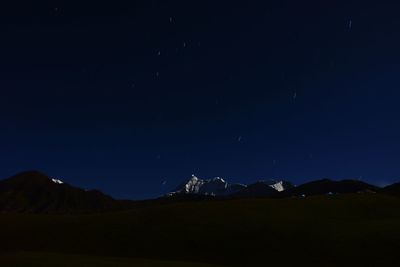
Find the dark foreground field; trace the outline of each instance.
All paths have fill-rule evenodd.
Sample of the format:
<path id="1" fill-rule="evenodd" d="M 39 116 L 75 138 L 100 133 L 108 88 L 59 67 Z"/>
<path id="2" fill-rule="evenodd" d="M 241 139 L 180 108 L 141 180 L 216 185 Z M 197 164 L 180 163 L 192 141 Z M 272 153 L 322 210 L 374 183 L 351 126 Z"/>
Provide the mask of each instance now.
<path id="1" fill-rule="evenodd" d="M 199 263 L 182 262 L 174 261 L 161 261 L 145 259 L 131 258 L 117 258 L 97 256 L 74 255 L 62 254 L 27 253 L 12 253 L 8 254 L 3 254 L 0 258 L 1 266 L 14 267 L 41 267 L 45 266 L 52 267 L 69 267 L 74 266 L 97 267 L 115 267 L 113 266 L 124 267 L 145 266 L 152 267 L 217 267 L 216 265 L 212 265 Z"/>
<path id="2" fill-rule="evenodd" d="M 307 198 L 211 201 L 169 204 L 155 204 L 136 208 L 130 211 L 93 215 L 50 215 L 4 214 L 0 215 L 0 266 L 170 266 L 326 266 L 400 266 L 400 199 L 376 194 L 358 194 L 356 195 L 329 196 Z"/>

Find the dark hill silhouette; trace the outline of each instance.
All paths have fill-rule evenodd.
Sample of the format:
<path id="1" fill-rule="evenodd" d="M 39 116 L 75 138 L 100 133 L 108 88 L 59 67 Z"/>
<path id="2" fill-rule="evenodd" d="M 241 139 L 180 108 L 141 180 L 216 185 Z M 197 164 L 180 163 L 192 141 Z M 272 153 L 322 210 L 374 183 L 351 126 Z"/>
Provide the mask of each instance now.
<path id="1" fill-rule="evenodd" d="M 270 197 L 274 197 L 279 195 L 279 192 L 267 184 L 263 182 L 256 182 L 256 183 L 248 185 L 247 187 L 234 194 L 231 195 L 231 197 L 238 198 L 249 198 Z"/>
<path id="2" fill-rule="evenodd" d="M 0 181 L 0 212 L 38 212 L 42 213 L 55 212 L 93 212 L 109 210 L 120 208 L 124 203 L 117 201 L 110 197 L 96 190 L 87 191 L 61 182 L 57 180 L 53 180 L 43 173 L 35 171 L 31 171 L 21 173 L 4 180 Z"/>
<path id="3" fill-rule="evenodd" d="M 126 201 L 116 200 L 96 190 L 84 190 L 52 178 L 38 171 L 31 171 L 21 173 L 4 180 L 0 180 L 0 212 L 21 212 L 44 213 L 91 213 L 126 209 L 130 209 L 139 206 L 158 204 L 165 204 L 177 202 L 187 202 L 219 199 L 262 198 L 267 198 L 320 195 L 371 192 L 400 196 L 400 183 L 389 186 L 382 189 L 364 182 L 355 180 L 351 180 L 335 181 L 327 179 L 319 180 L 307 183 L 294 187 L 289 183 L 285 182 L 271 183 L 263 181 L 257 182 L 246 186 L 240 185 L 240 188 L 235 193 L 221 196 L 205 195 L 200 193 L 196 194 L 178 193 L 167 195 L 158 199 L 138 201 Z"/>
<path id="4" fill-rule="evenodd" d="M 294 196 L 307 195 L 305 196 L 314 195 L 322 195 L 332 193 L 332 194 L 341 193 L 349 193 L 372 192 L 378 192 L 379 188 L 361 181 L 354 180 L 350 180 L 334 181 L 327 179 L 322 179 L 324 180 L 319 180 L 306 183 L 296 187 L 291 188 L 283 193 L 283 195 L 288 196 Z"/>
<path id="5" fill-rule="evenodd" d="M 384 193 L 385 194 L 397 196 L 400 196 L 400 183 L 397 183 L 390 185 L 383 188 L 382 188 L 380 192 Z"/>

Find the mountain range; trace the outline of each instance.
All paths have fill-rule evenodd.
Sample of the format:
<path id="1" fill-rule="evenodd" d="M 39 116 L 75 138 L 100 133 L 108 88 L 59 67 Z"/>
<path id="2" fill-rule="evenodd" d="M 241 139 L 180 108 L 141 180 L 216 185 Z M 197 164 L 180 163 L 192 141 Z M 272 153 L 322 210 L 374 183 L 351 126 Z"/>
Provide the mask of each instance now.
<path id="1" fill-rule="evenodd" d="M 211 179 L 201 179 L 193 175 L 168 194 L 157 199 L 145 201 L 131 201 L 117 200 L 97 190 L 85 190 L 68 184 L 59 179 L 50 177 L 38 171 L 31 171 L 21 173 L 0 181 L 0 212 L 60 213 L 89 213 L 128 209 L 136 205 L 144 203 L 196 200 L 211 199 L 263 198 L 305 197 L 319 195 L 331 195 L 353 193 L 377 193 L 400 196 L 400 183 L 395 184 L 382 188 L 356 180 L 349 180 L 335 181 L 327 179 L 318 180 L 295 186 L 289 182 L 283 180 L 279 181 L 274 180 L 260 181 L 247 185 L 241 184 L 230 184 L 224 179 L 218 177 Z"/>
<path id="2" fill-rule="evenodd" d="M 0 212 L 33 212 L 37 213 L 66 212 L 96 212 L 116 209 L 121 208 L 123 203 L 115 200 L 111 197 L 106 195 L 99 191 L 95 190 L 84 190 L 70 185 L 58 179 L 51 178 L 41 172 L 33 171 L 20 173 L 5 180 L 0 180 Z"/>
<path id="3" fill-rule="evenodd" d="M 265 181 L 259 181 L 250 185 L 238 184 L 240 183 L 232 184 L 228 183 L 227 181 L 219 177 L 211 179 L 200 179 L 194 175 L 181 184 L 173 191 L 168 194 L 168 196 L 172 196 L 180 194 L 194 195 L 192 194 L 221 197 L 227 196 L 240 197 L 252 197 L 273 196 L 288 189 L 293 187 L 292 183 L 285 181 L 277 181 L 273 180 Z"/>
<path id="4" fill-rule="evenodd" d="M 239 184 L 230 184 L 220 177 L 203 180 L 193 175 L 187 180 L 166 196 L 171 197 L 175 197 L 178 195 L 194 196 L 192 195 L 203 196 L 209 196 L 223 198 L 248 198 L 271 197 L 302 197 L 318 195 L 330 195 L 352 193 L 381 193 L 395 195 L 400 195 L 400 183 L 381 188 L 358 180 L 349 180 L 336 181 L 328 179 L 323 179 L 309 182 L 296 186 L 287 181 L 281 180 L 276 180 L 258 181 L 249 185 Z"/>

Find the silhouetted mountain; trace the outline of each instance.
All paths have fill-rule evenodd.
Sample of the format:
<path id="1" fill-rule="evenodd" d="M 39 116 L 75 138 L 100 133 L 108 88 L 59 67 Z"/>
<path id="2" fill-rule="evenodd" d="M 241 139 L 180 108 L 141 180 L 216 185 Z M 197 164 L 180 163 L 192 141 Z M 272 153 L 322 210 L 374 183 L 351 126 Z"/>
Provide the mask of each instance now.
<path id="1" fill-rule="evenodd" d="M 244 198 L 248 198 L 269 197 L 274 197 L 279 195 L 279 191 L 270 185 L 269 185 L 264 182 L 256 182 L 256 183 L 248 185 L 247 187 L 243 189 L 236 193 L 232 194 L 233 197 Z"/>
<path id="2" fill-rule="evenodd" d="M 144 201 L 123 201 L 115 200 L 99 191 L 93 190 L 85 190 L 69 185 L 58 179 L 53 179 L 42 173 L 35 171 L 31 171 L 18 174 L 7 179 L 0 181 L 0 212 L 21 212 L 54 213 L 84 212 L 89 213 L 132 208 L 139 205 L 149 205 L 155 203 L 165 203 L 209 200 L 214 199 L 276 197 L 304 196 L 345 193 L 378 192 L 400 196 L 400 183 L 389 186 L 382 189 L 360 181 L 352 180 L 334 181 L 326 179 L 311 182 L 295 187 L 288 182 L 271 180 L 267 181 L 260 181 L 249 185 L 235 184 L 230 184 L 220 177 L 207 180 L 203 180 L 193 176 L 182 184 L 173 192 L 162 198 Z"/>
<path id="3" fill-rule="evenodd" d="M 192 177 L 178 186 L 173 192 L 169 193 L 170 196 L 178 194 L 195 194 L 199 195 L 220 196 L 226 196 L 237 192 L 246 187 L 245 185 L 235 184 L 231 184 L 227 183 L 224 179 L 218 177 L 211 179 L 204 180 L 192 175 Z"/>
<path id="4" fill-rule="evenodd" d="M 303 184 L 297 187 L 294 187 L 288 190 L 283 193 L 284 196 L 297 196 L 306 195 L 304 196 L 315 195 L 333 194 L 342 193 L 350 193 L 371 192 L 375 192 L 379 191 L 379 188 L 361 181 L 354 180 L 350 180 L 334 181 L 327 179 L 319 180 Z"/>
<path id="5" fill-rule="evenodd" d="M 248 185 L 238 184 L 230 184 L 223 179 L 218 177 L 213 179 L 204 180 L 200 179 L 193 175 L 192 177 L 180 185 L 172 192 L 168 194 L 170 197 L 178 194 L 189 195 L 202 195 L 220 197 L 233 197 L 238 198 L 264 197 L 277 196 L 279 192 L 282 192 L 294 186 L 290 183 L 285 181 L 277 181 L 273 180 L 265 181 L 260 181 L 256 183 Z"/>
<path id="6" fill-rule="evenodd" d="M 294 185 L 289 182 L 285 181 L 282 181 L 271 180 L 267 181 L 258 181 L 265 184 L 266 184 L 272 188 L 279 192 L 283 192 L 294 187 Z"/>
<path id="7" fill-rule="evenodd" d="M 382 188 L 380 192 L 386 194 L 397 196 L 400 196 L 400 183 L 396 183 L 391 185 L 390 185 L 383 188 Z"/>
<path id="8" fill-rule="evenodd" d="M 124 205 L 124 202 L 119 202 L 99 191 L 93 190 L 88 191 L 68 185 L 57 179 L 53 179 L 37 171 L 31 171 L 18 174 L 10 178 L 0 181 L 0 212 L 94 212 L 115 209 Z"/>
<path id="9" fill-rule="evenodd" d="M 260 181 L 254 184 L 249 185 L 237 184 L 230 184 L 223 179 L 218 177 L 212 179 L 204 180 L 192 175 L 192 177 L 180 185 L 172 192 L 167 195 L 172 196 L 179 194 L 188 195 L 203 195 L 219 197 L 262 197 L 275 196 L 279 192 L 285 191 L 287 189 L 293 187 L 289 182 L 272 180 L 268 181 Z"/>

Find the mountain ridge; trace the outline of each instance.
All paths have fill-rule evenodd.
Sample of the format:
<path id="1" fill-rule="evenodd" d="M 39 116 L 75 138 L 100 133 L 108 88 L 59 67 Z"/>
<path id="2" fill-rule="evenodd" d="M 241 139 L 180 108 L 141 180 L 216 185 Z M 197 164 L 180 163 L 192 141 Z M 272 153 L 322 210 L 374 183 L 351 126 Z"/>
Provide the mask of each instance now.
<path id="1" fill-rule="evenodd" d="M 58 179 L 52 178 L 38 171 L 26 171 L 15 175 L 0 181 L 0 212 L 32 212 L 36 213 L 69 212 L 96 212 L 117 209 L 121 204 L 111 197 L 97 190 L 86 190 L 72 186 Z"/>
<path id="2" fill-rule="evenodd" d="M 254 195 L 261 196 L 265 195 L 266 196 L 274 195 L 274 193 L 278 192 L 282 192 L 294 186 L 289 182 L 283 180 L 279 181 L 272 180 L 266 181 L 262 180 L 252 184 L 246 185 L 238 183 L 231 184 L 222 178 L 218 177 L 210 179 L 201 179 L 194 175 L 191 176 L 191 177 L 181 184 L 171 192 L 166 195 L 170 196 L 180 194 L 192 194 L 207 195 L 219 197 L 230 196 L 239 197 L 237 196 L 246 197 L 250 197 Z"/>
<path id="3" fill-rule="evenodd" d="M 382 188 L 360 181 L 350 179 L 338 181 L 327 179 L 316 180 L 295 186 L 285 180 L 263 180 L 248 184 L 228 183 L 225 179 L 218 177 L 210 179 L 201 179 L 193 175 L 169 193 L 158 198 L 139 201 L 127 200 L 117 200 L 97 190 L 85 190 L 71 185 L 57 178 L 52 177 L 37 171 L 26 171 L 0 181 L 0 212 L 58 213 L 92 213 L 128 209 L 139 205 L 157 203 L 166 203 L 220 199 L 261 198 L 272 198 L 305 197 L 319 195 L 331 195 L 353 193 L 378 193 L 395 196 L 400 196 L 400 183 L 395 184 Z"/>
<path id="4" fill-rule="evenodd" d="M 192 178 L 181 184 L 173 191 L 166 195 L 170 197 L 178 194 L 189 195 L 203 195 L 227 198 L 240 198 L 281 197 L 302 197 L 320 195 L 330 195 L 352 193 L 380 193 L 400 196 L 400 182 L 384 188 L 369 184 L 365 182 L 353 179 L 335 180 L 325 178 L 323 179 L 307 182 L 298 186 L 295 186 L 289 182 L 282 180 L 279 181 L 275 180 L 262 180 L 246 185 L 242 184 L 234 191 L 229 192 L 223 191 L 223 194 L 218 193 L 218 191 L 210 192 L 202 189 L 203 185 L 215 182 L 218 179 L 219 183 L 222 179 L 226 189 L 237 184 L 230 184 L 223 179 L 219 178 L 208 179 L 203 180 L 193 175 Z M 195 184 L 190 184 L 195 180 Z M 194 188 L 196 190 L 190 190 Z"/>

